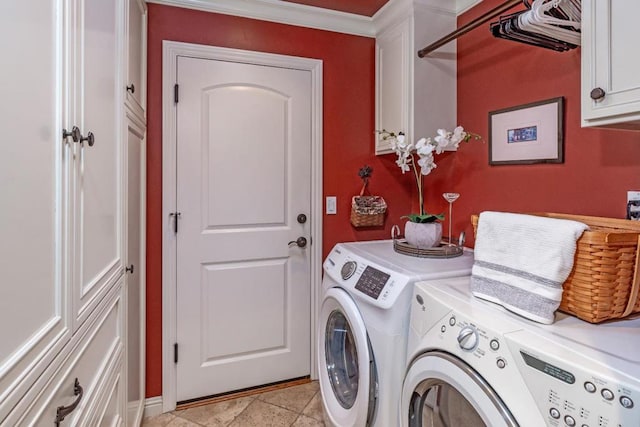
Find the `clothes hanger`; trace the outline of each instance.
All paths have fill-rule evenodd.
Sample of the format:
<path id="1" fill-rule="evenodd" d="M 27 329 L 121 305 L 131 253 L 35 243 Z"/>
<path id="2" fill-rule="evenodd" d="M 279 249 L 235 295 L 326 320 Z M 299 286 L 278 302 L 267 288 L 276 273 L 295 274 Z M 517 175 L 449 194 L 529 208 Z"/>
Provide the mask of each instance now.
<path id="1" fill-rule="evenodd" d="M 553 0 L 549 1 L 543 0 L 534 0 L 531 9 L 527 11 L 519 16 L 519 26 L 523 30 L 540 34 L 566 42 L 575 45 L 580 45 L 581 41 L 580 33 L 577 31 L 580 27 L 580 22 L 555 18 L 550 16 L 545 13 L 552 8 L 556 8 L 559 4 L 561 0 Z M 570 27 L 574 29 L 566 29 Z"/>

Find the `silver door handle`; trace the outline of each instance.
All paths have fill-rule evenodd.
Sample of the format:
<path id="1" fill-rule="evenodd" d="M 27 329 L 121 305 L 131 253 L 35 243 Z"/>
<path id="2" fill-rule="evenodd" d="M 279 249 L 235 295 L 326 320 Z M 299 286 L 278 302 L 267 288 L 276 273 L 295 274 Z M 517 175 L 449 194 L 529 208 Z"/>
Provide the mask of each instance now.
<path id="1" fill-rule="evenodd" d="M 293 241 L 288 242 L 288 246 L 296 245 L 301 248 L 302 248 L 306 247 L 307 243 L 307 239 L 304 237 L 299 237 L 299 238 Z"/>

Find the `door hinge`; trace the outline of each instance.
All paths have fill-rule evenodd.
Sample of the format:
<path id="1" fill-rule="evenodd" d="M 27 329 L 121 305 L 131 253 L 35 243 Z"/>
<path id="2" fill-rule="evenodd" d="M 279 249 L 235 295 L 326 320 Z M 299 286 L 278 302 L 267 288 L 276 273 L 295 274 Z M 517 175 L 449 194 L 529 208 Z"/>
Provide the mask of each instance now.
<path id="1" fill-rule="evenodd" d="M 176 103 L 176 105 L 179 101 L 179 85 L 176 83 L 174 86 L 174 103 Z"/>
<path id="2" fill-rule="evenodd" d="M 174 363 L 177 364 L 178 362 L 178 343 L 174 343 Z"/>
<path id="3" fill-rule="evenodd" d="M 170 217 L 174 217 L 173 218 L 174 233 L 177 234 L 178 230 L 178 221 L 181 214 L 180 212 L 174 212 L 169 214 Z"/>

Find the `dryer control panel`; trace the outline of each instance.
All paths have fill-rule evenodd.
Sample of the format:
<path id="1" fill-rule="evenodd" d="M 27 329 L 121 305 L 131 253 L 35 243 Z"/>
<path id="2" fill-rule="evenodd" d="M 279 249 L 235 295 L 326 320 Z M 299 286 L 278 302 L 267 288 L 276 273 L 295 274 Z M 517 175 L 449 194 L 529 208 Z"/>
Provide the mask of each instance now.
<path id="1" fill-rule="evenodd" d="M 626 369 L 613 361 L 607 361 L 607 356 L 603 353 L 600 358 L 590 358 L 569 343 L 554 342 L 527 331 L 520 331 L 508 334 L 505 338 L 521 373 L 533 395 L 540 411 L 545 416 L 547 424 L 551 426 L 586 427 L 623 427 L 640 426 L 640 379 L 625 374 Z"/>
<path id="2" fill-rule="evenodd" d="M 410 277 L 391 270 L 355 254 L 337 245 L 331 252 L 324 262 L 324 272 L 337 284 L 351 291 L 353 296 L 369 304 L 385 309 L 391 308 L 403 291 L 412 281 Z"/>

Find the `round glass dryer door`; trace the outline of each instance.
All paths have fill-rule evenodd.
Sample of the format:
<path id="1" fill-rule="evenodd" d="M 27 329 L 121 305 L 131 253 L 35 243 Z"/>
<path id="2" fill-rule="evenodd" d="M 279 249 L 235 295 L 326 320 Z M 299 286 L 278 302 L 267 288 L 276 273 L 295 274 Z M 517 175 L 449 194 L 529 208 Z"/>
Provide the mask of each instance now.
<path id="1" fill-rule="evenodd" d="M 518 427 L 517 423 L 509 410 L 486 381 L 467 365 L 452 355 L 443 352 L 431 351 L 414 361 L 405 379 L 402 400 L 402 427 Z"/>
<path id="2" fill-rule="evenodd" d="M 328 290 L 323 301 L 319 322 L 318 342 L 319 381 L 326 414 L 334 425 L 370 425 L 375 414 L 377 385 L 375 364 L 363 320 L 354 302 L 346 292 L 340 289 L 333 288 Z"/>

